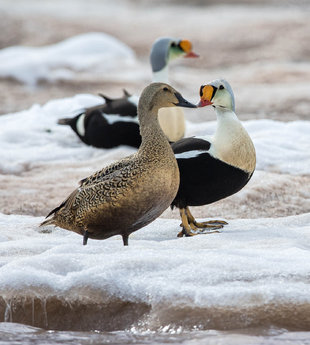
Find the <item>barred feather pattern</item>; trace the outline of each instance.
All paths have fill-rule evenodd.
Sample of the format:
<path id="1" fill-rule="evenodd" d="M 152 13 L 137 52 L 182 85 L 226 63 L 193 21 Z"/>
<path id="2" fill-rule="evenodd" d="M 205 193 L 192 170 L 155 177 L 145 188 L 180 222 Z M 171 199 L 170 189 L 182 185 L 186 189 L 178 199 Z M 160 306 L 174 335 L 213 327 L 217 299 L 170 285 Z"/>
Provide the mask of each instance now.
<path id="1" fill-rule="evenodd" d="M 160 127 L 157 118 L 159 104 L 166 106 L 178 102 L 175 90 L 168 85 L 155 83 L 146 88 L 139 99 L 142 143 L 138 151 L 134 154 L 108 166 L 103 169 L 80 181 L 80 187 L 73 191 L 67 199 L 48 214 L 50 218 L 41 224 L 53 224 L 78 233 L 84 235 L 87 230 L 87 238 L 104 239 L 116 235 L 122 235 L 125 244 L 128 238 L 129 234 L 148 224 L 160 215 L 170 204 L 177 192 L 179 184 L 179 172 L 177 163 L 170 145 Z M 153 109 L 149 110 L 149 105 L 154 103 Z"/>
<path id="2" fill-rule="evenodd" d="M 127 165 L 130 164 L 132 159 L 135 154 L 132 155 L 127 157 L 117 162 L 113 163 L 106 167 L 96 172 L 90 176 L 81 180 L 80 182 L 80 186 L 85 186 L 97 183 L 103 180 L 108 175 L 118 170 L 123 168 Z"/>

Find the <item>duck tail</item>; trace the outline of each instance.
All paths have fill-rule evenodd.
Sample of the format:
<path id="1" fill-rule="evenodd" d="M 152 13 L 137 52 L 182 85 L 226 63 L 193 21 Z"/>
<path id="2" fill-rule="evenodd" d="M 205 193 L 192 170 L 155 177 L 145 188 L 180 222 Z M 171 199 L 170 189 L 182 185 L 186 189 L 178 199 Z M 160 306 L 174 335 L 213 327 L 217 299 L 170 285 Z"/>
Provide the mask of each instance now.
<path id="1" fill-rule="evenodd" d="M 50 218 L 52 219 L 48 219 L 42 222 L 39 226 L 42 227 L 40 226 L 51 225 L 55 225 L 54 220 L 55 222 L 54 218 Z"/>
<path id="2" fill-rule="evenodd" d="M 57 123 L 60 125 L 70 125 L 72 120 L 72 118 L 62 118 L 60 119 L 59 119 Z"/>
<path id="3" fill-rule="evenodd" d="M 46 217 L 47 218 L 48 218 L 51 216 L 53 217 L 49 219 L 47 219 L 40 224 L 40 226 L 49 225 L 56 225 L 55 220 L 55 213 L 64 206 L 65 202 L 62 203 L 62 204 L 52 210 Z"/>

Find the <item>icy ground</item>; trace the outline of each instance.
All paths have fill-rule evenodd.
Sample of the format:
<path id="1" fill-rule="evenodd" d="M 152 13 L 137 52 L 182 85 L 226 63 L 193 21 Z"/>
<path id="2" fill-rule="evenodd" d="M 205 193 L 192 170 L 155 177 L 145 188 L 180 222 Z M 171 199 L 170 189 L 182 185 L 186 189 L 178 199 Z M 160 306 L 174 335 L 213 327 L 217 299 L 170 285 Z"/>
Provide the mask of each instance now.
<path id="1" fill-rule="evenodd" d="M 198 236 L 193 238 L 175 238 L 179 220 L 159 219 L 131 236 L 128 247 L 123 247 L 120 238 L 115 237 L 105 241 L 90 241 L 86 247 L 82 246 L 80 236 L 58 228 L 46 234 L 36 226 L 43 218 L 13 215 L 0 215 L 1 233 L 1 263 L 0 276 L 1 296 L 7 304 L 0 307 L 6 316 L 6 321 L 24 322 L 55 329 L 85 329 L 92 319 L 92 329 L 112 330 L 126 328 L 143 321 L 147 328 L 155 329 L 161 325 L 175 324 L 187 328 L 198 326 L 204 329 L 229 329 L 271 325 L 294 329 L 307 329 L 310 321 L 309 307 L 310 299 L 307 278 L 310 268 L 310 214 L 273 219 L 269 218 L 233 220 L 222 233 Z M 86 310 L 78 321 L 71 315 L 82 305 L 92 306 L 98 304 L 116 310 L 113 316 L 105 312 L 98 318 L 98 310 Z M 121 317 L 117 311 L 117 304 L 128 303 L 127 318 Z M 36 299 L 45 301 L 45 318 L 40 317 Z M 24 304 L 24 313 L 17 313 L 22 300 Z M 60 310 L 53 310 L 54 303 L 60 304 Z M 59 320 L 61 309 L 66 317 Z"/>

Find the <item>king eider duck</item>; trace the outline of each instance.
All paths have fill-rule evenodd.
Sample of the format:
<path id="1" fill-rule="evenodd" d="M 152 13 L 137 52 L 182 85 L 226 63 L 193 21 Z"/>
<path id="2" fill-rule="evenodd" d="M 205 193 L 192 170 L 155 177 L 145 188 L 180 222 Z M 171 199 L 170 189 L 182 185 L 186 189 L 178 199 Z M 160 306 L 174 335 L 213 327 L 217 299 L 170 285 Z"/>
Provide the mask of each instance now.
<path id="1" fill-rule="evenodd" d="M 209 221 L 201 223 L 197 222 L 189 210 L 189 206 L 199 206 L 206 205 L 227 197 L 241 190 L 249 181 L 255 169 L 256 163 L 256 154 L 252 140 L 235 114 L 235 102 L 232 88 L 226 80 L 220 79 L 201 86 L 200 91 L 201 100 L 197 107 L 212 105 L 215 110 L 217 118 L 217 127 L 213 137 L 199 137 L 185 138 L 171 145 L 179 166 L 180 176 L 180 184 L 178 192 L 171 205 L 172 209 L 175 205 L 180 211 L 182 232 L 178 233 L 178 237 L 195 235 L 197 228 L 210 228 L 217 229 L 228 223 L 219 220 Z"/>
<path id="2" fill-rule="evenodd" d="M 85 144 L 101 148 L 112 148 L 121 145 L 128 145 L 137 148 L 140 146 L 141 140 L 137 115 L 138 96 L 131 96 L 126 91 L 123 98 L 112 99 L 102 95 L 106 102 L 103 104 L 89 108 L 72 118 L 66 118 L 58 120 L 58 124 L 65 125 L 69 125 L 77 135 Z M 153 75 L 153 82 L 158 82 L 169 83 L 168 76 L 168 65 L 171 61 L 180 57 L 198 57 L 198 55 L 192 51 L 192 45 L 190 41 L 170 38 L 159 38 L 154 43 L 151 50 L 150 59 Z M 173 142 L 183 137 L 185 130 L 185 123 L 183 111 L 179 108 L 174 108 L 170 109 L 161 109 L 159 113 L 159 121 L 161 126 L 169 140 Z M 169 117 L 164 113 L 169 112 Z"/>
<path id="3" fill-rule="evenodd" d="M 112 148 L 121 145 L 128 145 L 136 148 L 140 146 L 141 142 L 141 137 L 139 131 L 139 127 L 137 113 L 137 109 L 138 97 L 132 96 L 125 90 L 123 90 L 124 94 L 122 98 L 112 99 L 102 94 L 98 94 L 105 100 L 105 104 L 92 107 L 72 118 L 64 118 L 58 120 L 58 124 L 65 125 L 69 125 L 79 138 L 85 144 L 100 148 Z"/>
<path id="4" fill-rule="evenodd" d="M 129 235 L 153 221 L 170 205 L 176 194 L 179 186 L 179 172 L 177 163 L 171 147 L 158 122 L 158 112 L 161 107 L 179 106 L 196 108 L 196 106 L 188 102 L 173 88 L 167 84 L 159 83 L 152 83 L 143 90 L 138 106 L 138 113 L 142 142 L 138 152 L 106 167 L 81 181 L 80 187 L 73 191 L 66 200 L 48 214 L 47 218 L 52 217 L 42 223 L 41 226 L 52 224 L 77 233 L 83 235 L 83 244 L 86 245 L 88 238 L 97 239 L 105 239 L 115 235 L 122 235 L 124 245 L 128 245 L 128 239 Z"/>

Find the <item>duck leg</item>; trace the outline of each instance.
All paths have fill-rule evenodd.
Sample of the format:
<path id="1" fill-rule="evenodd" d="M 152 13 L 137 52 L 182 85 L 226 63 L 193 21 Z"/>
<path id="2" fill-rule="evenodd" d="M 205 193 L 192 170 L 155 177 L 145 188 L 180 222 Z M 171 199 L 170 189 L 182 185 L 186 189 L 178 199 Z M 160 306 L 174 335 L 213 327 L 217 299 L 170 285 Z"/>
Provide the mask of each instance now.
<path id="1" fill-rule="evenodd" d="M 178 233 L 177 237 L 183 237 L 184 235 L 188 237 L 197 235 L 197 234 L 192 232 L 192 230 L 191 226 L 188 221 L 188 217 L 186 213 L 186 209 L 184 208 L 180 208 L 180 215 L 182 222 L 180 226 L 182 227 L 182 231 Z"/>
<path id="2" fill-rule="evenodd" d="M 87 241 L 88 241 L 89 234 L 87 230 L 84 231 L 83 240 L 83 245 L 87 245 Z"/>
<path id="3" fill-rule="evenodd" d="M 128 246 L 128 241 L 129 235 L 127 234 L 122 234 L 122 237 L 124 246 Z"/>
<path id="4" fill-rule="evenodd" d="M 228 224 L 227 222 L 220 220 L 213 220 L 205 222 L 197 222 L 196 220 L 190 211 L 188 207 L 186 207 L 185 210 L 187 217 L 188 221 L 190 225 L 193 230 L 197 230 L 197 228 L 211 228 L 212 230 L 217 229 L 223 228 L 224 225 Z"/>

